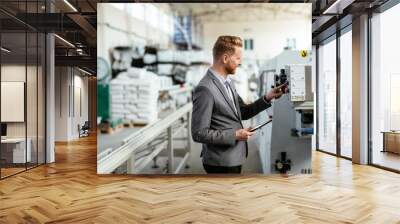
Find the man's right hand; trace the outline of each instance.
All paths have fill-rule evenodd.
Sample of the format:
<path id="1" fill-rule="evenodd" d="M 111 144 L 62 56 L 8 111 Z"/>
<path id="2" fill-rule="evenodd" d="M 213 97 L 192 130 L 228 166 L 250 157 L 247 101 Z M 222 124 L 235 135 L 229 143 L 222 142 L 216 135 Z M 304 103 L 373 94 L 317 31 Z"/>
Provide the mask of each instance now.
<path id="1" fill-rule="evenodd" d="M 288 93 L 288 82 L 283 83 L 283 84 L 272 89 L 267 93 L 264 96 L 265 100 L 269 102 L 273 99 L 279 99 L 283 94 Z"/>
<path id="2" fill-rule="evenodd" d="M 235 136 L 236 140 L 243 141 L 247 141 L 251 135 L 252 136 L 254 133 L 255 132 L 250 132 L 251 128 L 246 128 L 244 129 L 240 129 L 235 132 Z"/>

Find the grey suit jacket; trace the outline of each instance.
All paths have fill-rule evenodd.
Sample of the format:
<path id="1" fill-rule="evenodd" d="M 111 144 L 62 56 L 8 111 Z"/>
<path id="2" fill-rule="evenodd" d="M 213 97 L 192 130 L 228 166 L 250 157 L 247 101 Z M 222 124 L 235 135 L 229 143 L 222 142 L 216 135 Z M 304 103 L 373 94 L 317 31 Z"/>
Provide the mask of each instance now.
<path id="1" fill-rule="evenodd" d="M 245 104 L 241 98 L 237 93 L 233 84 L 231 84 L 234 96 L 235 104 L 234 106 L 232 101 L 227 94 L 225 88 L 217 78 L 208 70 L 206 75 L 202 79 L 194 90 L 193 99 L 192 125 L 191 130 L 194 142 L 203 143 L 201 155 L 204 164 L 216 166 L 237 166 L 243 164 L 248 154 L 248 147 L 246 141 L 239 141 L 235 139 L 235 131 L 243 128 L 242 119 L 246 120 L 254 116 L 272 105 L 267 103 L 261 98 L 250 104 Z M 234 109 L 236 105 L 237 114 Z"/>

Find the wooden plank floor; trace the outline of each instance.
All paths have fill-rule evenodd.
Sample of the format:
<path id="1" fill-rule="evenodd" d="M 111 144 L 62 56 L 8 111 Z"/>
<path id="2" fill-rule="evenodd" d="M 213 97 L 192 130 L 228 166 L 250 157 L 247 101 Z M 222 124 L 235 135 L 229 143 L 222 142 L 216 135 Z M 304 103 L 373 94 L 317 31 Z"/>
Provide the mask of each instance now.
<path id="1" fill-rule="evenodd" d="M 400 175 L 368 166 L 353 165 L 348 161 L 317 152 L 313 154 L 313 165 L 314 173 L 310 175 L 298 175 L 289 177 L 273 176 L 259 176 L 211 177 L 207 176 L 173 177 L 96 176 L 96 142 L 94 136 L 68 144 L 57 144 L 56 163 L 40 167 L 7 179 L 0 181 L 0 223 L 179 223 L 374 223 L 400 223 Z"/>
<path id="2" fill-rule="evenodd" d="M 6 177 L 12 175 L 26 170 L 25 167 L 21 168 L 23 167 L 12 168 L 14 167 L 9 168 L 11 167 L 3 168 L 5 167 L 1 168 L 1 173 L 2 177 Z"/>

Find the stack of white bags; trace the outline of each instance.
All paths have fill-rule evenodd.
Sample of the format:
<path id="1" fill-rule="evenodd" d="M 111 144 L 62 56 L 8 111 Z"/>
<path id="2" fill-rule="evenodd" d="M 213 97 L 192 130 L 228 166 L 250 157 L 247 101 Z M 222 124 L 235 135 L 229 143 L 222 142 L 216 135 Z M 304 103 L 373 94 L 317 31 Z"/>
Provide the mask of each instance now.
<path id="1" fill-rule="evenodd" d="M 159 50 L 157 53 L 157 61 L 160 62 L 157 66 L 159 76 L 160 75 L 171 75 L 173 72 L 174 64 L 178 63 L 186 65 L 190 65 L 191 60 L 190 59 L 190 51 L 186 51 L 168 50 Z"/>
<path id="2" fill-rule="evenodd" d="M 173 81 L 171 77 L 167 76 L 158 76 L 159 82 L 159 86 L 161 91 L 162 90 L 168 89 L 173 86 Z"/>
<path id="3" fill-rule="evenodd" d="M 123 72 L 110 82 L 110 101 L 111 119 L 116 120 L 121 119 L 125 122 L 131 122 L 143 124 L 147 124 L 156 121 L 158 117 L 158 109 L 157 107 L 160 84 L 164 82 L 155 74 L 144 69 L 133 68 L 129 68 L 127 72 Z"/>
<path id="4" fill-rule="evenodd" d="M 168 50 L 159 50 L 157 53 L 157 60 L 158 62 L 173 63 L 180 63 L 188 65 L 190 65 L 191 60 L 190 57 L 191 51 L 186 51 Z"/>

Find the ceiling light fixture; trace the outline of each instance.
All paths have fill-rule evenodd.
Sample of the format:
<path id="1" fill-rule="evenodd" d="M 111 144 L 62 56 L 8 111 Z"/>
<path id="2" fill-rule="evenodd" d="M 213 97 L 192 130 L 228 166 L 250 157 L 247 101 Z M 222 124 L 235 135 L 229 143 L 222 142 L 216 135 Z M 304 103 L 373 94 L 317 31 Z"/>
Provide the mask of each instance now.
<path id="1" fill-rule="evenodd" d="M 344 9 L 353 3 L 356 0 L 337 0 L 327 8 L 322 14 L 326 15 L 329 14 L 342 14 Z"/>
<path id="2" fill-rule="evenodd" d="M 12 51 L 4 47 L 1 47 L 1 51 L 3 51 L 7 53 L 10 53 Z"/>
<path id="3" fill-rule="evenodd" d="M 74 45 L 65 39 L 60 36 L 56 34 L 54 34 L 56 37 L 68 45 L 74 48 L 75 48 L 75 45 Z"/>
<path id="4" fill-rule="evenodd" d="M 90 76 L 93 75 L 87 71 L 82 69 L 78 67 L 79 70 L 84 73 Z"/>
<path id="5" fill-rule="evenodd" d="M 69 2 L 67 1 L 69 0 L 64 0 L 64 1 L 73 11 L 78 12 L 78 10 Z"/>
<path id="6" fill-rule="evenodd" d="M 79 48 L 77 48 L 76 51 L 78 54 L 79 55 L 83 55 L 84 51 L 83 53 L 83 49 Z"/>

